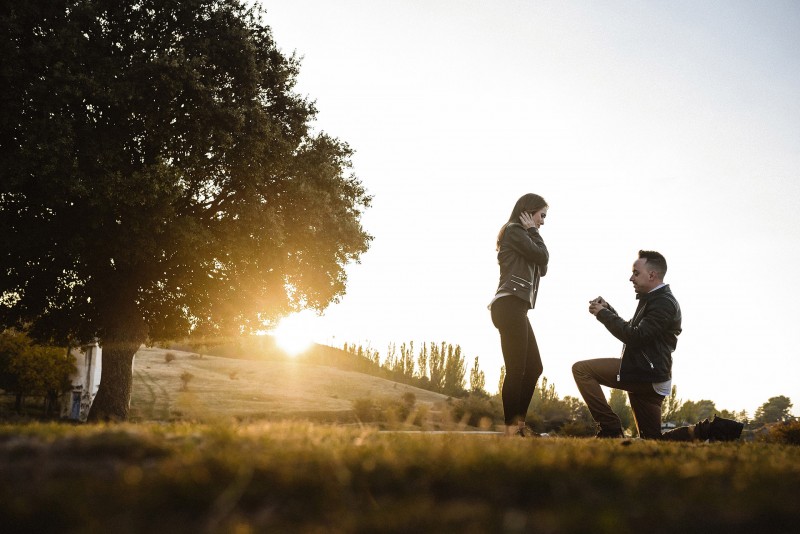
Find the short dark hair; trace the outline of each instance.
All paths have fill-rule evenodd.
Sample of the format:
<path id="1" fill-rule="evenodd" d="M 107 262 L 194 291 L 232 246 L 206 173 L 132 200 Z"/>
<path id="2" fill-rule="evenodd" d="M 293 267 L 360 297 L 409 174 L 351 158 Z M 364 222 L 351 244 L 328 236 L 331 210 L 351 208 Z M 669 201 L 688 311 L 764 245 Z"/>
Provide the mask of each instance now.
<path id="1" fill-rule="evenodd" d="M 646 260 L 646 265 L 652 270 L 659 273 L 662 279 L 666 275 L 667 269 L 667 262 L 663 255 L 656 251 L 640 250 L 639 253 L 639 258 Z"/>

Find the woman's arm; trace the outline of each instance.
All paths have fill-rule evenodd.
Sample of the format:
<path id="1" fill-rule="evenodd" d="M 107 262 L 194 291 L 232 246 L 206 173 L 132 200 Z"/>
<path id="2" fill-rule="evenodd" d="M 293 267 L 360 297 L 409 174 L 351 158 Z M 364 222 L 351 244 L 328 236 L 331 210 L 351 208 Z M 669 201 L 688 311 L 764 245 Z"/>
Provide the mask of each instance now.
<path id="1" fill-rule="evenodd" d="M 521 224 L 515 223 L 510 223 L 506 229 L 506 239 L 511 249 L 525 258 L 528 263 L 535 264 L 540 267 L 540 274 L 543 275 L 546 269 L 549 259 L 549 254 L 546 246 L 541 236 L 536 228 L 532 227 L 525 230 Z"/>

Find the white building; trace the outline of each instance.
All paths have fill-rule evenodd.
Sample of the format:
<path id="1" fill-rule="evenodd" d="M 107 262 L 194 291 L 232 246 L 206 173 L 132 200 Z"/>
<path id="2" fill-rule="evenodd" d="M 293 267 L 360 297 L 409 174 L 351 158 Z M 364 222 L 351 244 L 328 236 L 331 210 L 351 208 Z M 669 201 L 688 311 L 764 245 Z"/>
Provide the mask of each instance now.
<path id="1" fill-rule="evenodd" d="M 82 421 L 86 421 L 92 403 L 97 393 L 100 384 L 102 364 L 102 349 L 96 341 L 78 348 L 71 349 L 69 353 L 75 357 L 76 371 L 71 377 L 72 389 L 62 397 L 61 417 Z"/>

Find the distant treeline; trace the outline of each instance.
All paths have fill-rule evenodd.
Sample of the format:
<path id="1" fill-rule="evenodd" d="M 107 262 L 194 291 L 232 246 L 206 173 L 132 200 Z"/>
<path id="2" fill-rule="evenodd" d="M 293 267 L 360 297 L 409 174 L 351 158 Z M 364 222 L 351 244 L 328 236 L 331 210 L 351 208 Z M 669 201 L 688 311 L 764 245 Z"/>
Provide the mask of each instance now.
<path id="1" fill-rule="evenodd" d="M 464 397 L 470 392 L 486 395 L 484 371 L 480 370 L 478 357 L 475 357 L 469 376 L 469 388 L 465 387 L 467 369 L 465 357 L 460 346 L 445 342 L 423 343 L 415 355 L 414 341 L 401 343 L 398 350 L 397 343 L 389 343 L 385 358 L 381 359 L 380 353 L 372 348 L 354 344 L 344 343 L 343 350 L 361 360 L 377 375 L 399 382 L 454 397 Z"/>
<path id="2" fill-rule="evenodd" d="M 500 409 L 498 394 L 490 395 L 485 391 L 485 377 L 476 355 L 469 373 L 469 388 L 465 387 L 467 370 L 464 356 L 460 346 L 445 342 L 423 343 L 415 355 L 413 342 L 402 342 L 398 349 L 396 343 L 390 343 L 384 359 L 376 349 L 358 344 L 344 343 L 343 350 L 359 363 L 358 370 L 424 389 L 467 400 L 473 412 L 487 412 L 483 415 L 497 417 Z M 745 410 L 733 411 L 716 407 L 715 402 L 707 399 L 682 401 L 677 394 L 677 387 L 673 386 L 671 393 L 662 404 L 662 418 L 665 424 L 686 425 L 717 415 L 747 423 L 752 428 L 768 423 L 791 421 L 795 419 L 790 412 L 792 404 L 787 396 L 770 397 L 751 417 Z M 542 431 L 558 430 L 566 425 L 579 434 L 587 427 L 593 427 L 592 419 L 584 402 L 580 399 L 569 396 L 561 398 L 545 376 L 538 384 L 529 412 L 529 419 Z M 626 392 L 612 388 L 609 401 L 612 407 L 621 417 L 624 427 L 634 429 L 635 423 Z M 481 410 L 476 397 L 495 401 Z M 502 367 L 497 392 L 502 388 L 506 367 Z"/>

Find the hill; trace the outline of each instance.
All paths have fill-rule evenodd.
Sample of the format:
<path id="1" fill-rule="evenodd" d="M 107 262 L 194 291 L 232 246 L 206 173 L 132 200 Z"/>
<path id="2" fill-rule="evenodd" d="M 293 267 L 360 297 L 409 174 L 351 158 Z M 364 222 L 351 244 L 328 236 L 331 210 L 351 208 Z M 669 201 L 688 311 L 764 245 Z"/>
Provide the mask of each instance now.
<path id="1" fill-rule="evenodd" d="M 131 410 L 131 419 L 135 421 L 149 420 L 162 421 L 173 420 L 208 421 L 230 418 L 245 420 L 294 418 L 301 417 L 317 420 L 355 421 L 353 402 L 361 399 L 400 401 L 404 394 L 413 393 L 417 406 L 424 406 L 431 411 L 441 411 L 447 396 L 362 373 L 285 357 L 245 354 L 240 357 L 215 356 L 182 350 L 143 347 L 135 356 Z M 316 346 L 315 353 L 337 351 L 329 347 Z"/>

